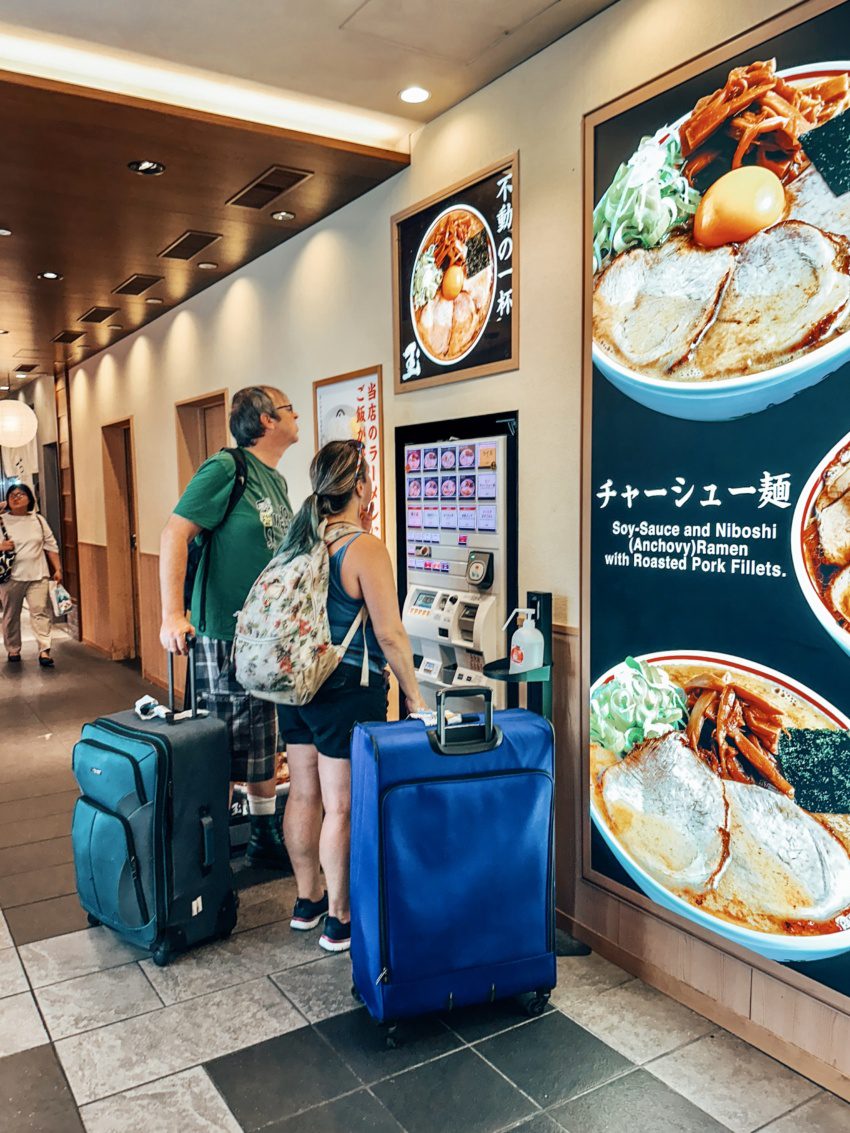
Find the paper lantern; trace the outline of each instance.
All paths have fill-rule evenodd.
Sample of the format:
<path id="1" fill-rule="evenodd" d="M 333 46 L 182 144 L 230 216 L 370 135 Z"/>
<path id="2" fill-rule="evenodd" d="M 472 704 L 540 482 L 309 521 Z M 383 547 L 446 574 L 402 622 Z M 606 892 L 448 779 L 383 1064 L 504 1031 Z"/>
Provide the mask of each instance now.
<path id="1" fill-rule="evenodd" d="M 38 426 L 37 417 L 33 410 L 23 402 L 12 399 L 0 401 L 0 446 L 12 448 L 22 447 L 30 443 L 36 435 Z"/>

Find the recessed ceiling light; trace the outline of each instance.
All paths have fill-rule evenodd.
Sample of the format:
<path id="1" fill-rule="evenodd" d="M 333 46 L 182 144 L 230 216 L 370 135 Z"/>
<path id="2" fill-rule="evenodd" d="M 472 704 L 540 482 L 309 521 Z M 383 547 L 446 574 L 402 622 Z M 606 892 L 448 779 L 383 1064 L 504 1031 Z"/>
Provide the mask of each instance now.
<path id="1" fill-rule="evenodd" d="M 399 91 L 399 96 L 402 101 L 412 104 L 422 103 L 431 98 L 431 92 L 424 88 L 417 86 L 412 86 Z"/>
<path id="2" fill-rule="evenodd" d="M 0 237 L 9 237 L 12 235 L 12 231 L 7 228 L 0 228 Z"/>
<path id="3" fill-rule="evenodd" d="M 214 262 L 208 261 L 198 263 L 197 267 L 202 270 L 213 270 L 217 268 L 218 264 Z"/>
<path id="4" fill-rule="evenodd" d="M 158 297 L 149 297 L 144 301 L 150 305 L 159 305 L 163 304 L 164 300 Z"/>
<path id="5" fill-rule="evenodd" d="M 15 377 L 19 379 L 23 379 L 27 377 L 27 373 L 25 372 L 15 372 Z"/>
<path id="6" fill-rule="evenodd" d="M 289 221 L 295 219 L 295 214 L 289 211 L 283 210 L 271 212 L 271 218 L 276 221 Z"/>
<path id="7" fill-rule="evenodd" d="M 54 271 L 46 271 L 38 273 L 38 278 L 42 280 L 53 281 L 61 280 L 63 278 L 62 274 Z"/>
<path id="8" fill-rule="evenodd" d="M 107 329 L 115 331 L 124 331 L 124 326 L 117 324 L 108 324 Z"/>
<path id="9" fill-rule="evenodd" d="M 6 335 L 10 332 L 7 330 L 0 330 L 0 335 Z"/>
<path id="10" fill-rule="evenodd" d="M 148 176 L 154 176 L 159 175 L 165 172 L 165 165 L 157 161 L 145 160 L 136 160 L 128 163 L 128 168 L 132 171 L 138 174 Z"/>

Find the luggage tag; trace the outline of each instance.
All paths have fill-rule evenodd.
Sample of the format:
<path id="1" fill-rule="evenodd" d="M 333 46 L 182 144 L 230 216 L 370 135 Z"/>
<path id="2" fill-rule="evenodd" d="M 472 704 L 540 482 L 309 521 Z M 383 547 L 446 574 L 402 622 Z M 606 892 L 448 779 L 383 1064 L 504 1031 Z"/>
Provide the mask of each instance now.
<path id="1" fill-rule="evenodd" d="M 420 720 L 425 724 L 426 728 L 435 728 L 437 725 L 437 711 L 418 712 L 409 714 L 408 719 Z M 451 725 L 462 722 L 462 715 L 456 712 L 446 711 L 445 716 L 447 724 Z"/>
<path id="2" fill-rule="evenodd" d="M 178 713 L 173 712 L 150 695 L 146 695 L 135 702 L 134 709 L 135 714 L 143 721 L 151 720 L 156 718 L 163 719 L 168 723 L 172 723 L 192 717 L 192 709 L 187 709 Z M 208 715 L 207 710 L 198 710 L 197 716 Z"/>

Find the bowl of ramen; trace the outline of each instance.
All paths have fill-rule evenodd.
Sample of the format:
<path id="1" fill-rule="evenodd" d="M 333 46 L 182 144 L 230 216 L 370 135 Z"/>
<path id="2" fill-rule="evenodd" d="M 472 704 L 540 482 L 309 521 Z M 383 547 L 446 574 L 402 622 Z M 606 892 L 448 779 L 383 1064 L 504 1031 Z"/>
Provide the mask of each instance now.
<path id="1" fill-rule="evenodd" d="M 808 961 L 850 951 L 850 719 L 806 686 L 766 666 L 726 654 L 679 650 L 629 658 L 600 676 L 590 689 L 590 811 L 595 828 L 636 886 L 660 905 L 734 943 L 778 961 Z"/>
<path id="2" fill-rule="evenodd" d="M 593 363 L 612 384 L 637 402 L 664 414 L 694 420 L 726 420 L 763 410 L 820 381 L 850 360 L 850 193 L 836 194 L 807 155 L 846 152 L 850 101 L 850 62 L 826 62 L 777 71 L 775 59 L 733 68 L 724 87 L 701 98 L 690 112 L 642 140 L 595 206 L 593 225 Z"/>
<path id="3" fill-rule="evenodd" d="M 437 216 L 425 235 L 416 254 L 411 279 L 409 300 L 413 327 L 419 345 L 428 358 L 439 365 L 454 364 L 470 353 L 478 342 L 488 322 L 495 297 L 495 246 L 492 233 L 486 219 L 472 206 L 448 207 Z"/>
<path id="4" fill-rule="evenodd" d="M 465 446 L 460 449 L 459 458 L 459 463 L 462 468 L 471 468 L 475 466 L 476 455 L 474 446 Z"/>
<path id="5" fill-rule="evenodd" d="M 415 499 L 421 498 L 422 490 L 422 484 L 420 479 L 410 477 L 408 480 L 407 494 L 408 498 Z"/>
<path id="6" fill-rule="evenodd" d="M 424 471 L 435 471 L 438 467 L 438 453 L 436 449 L 427 449 L 424 451 L 423 464 Z"/>
<path id="7" fill-rule="evenodd" d="M 424 485 L 424 496 L 430 498 L 436 498 L 439 494 L 439 484 L 437 478 L 425 478 Z"/>
<path id="8" fill-rule="evenodd" d="M 846 653 L 850 654 L 850 434 L 846 434 L 821 460 L 805 484 L 797 503 L 791 525 L 792 559 L 797 579 L 807 603 L 823 628 Z"/>
<path id="9" fill-rule="evenodd" d="M 409 472 L 415 472 L 420 470 L 421 464 L 421 454 L 420 450 L 411 450 L 407 452 L 406 465 L 406 470 Z"/>
<path id="10" fill-rule="evenodd" d="M 457 482 L 454 476 L 443 477 L 441 487 L 441 491 L 443 498 L 454 499 L 457 494 Z"/>
<path id="11" fill-rule="evenodd" d="M 441 466 L 444 471 L 449 471 L 454 470 L 456 463 L 456 457 L 455 450 L 452 449 L 448 450 L 444 450 L 441 455 Z"/>
<path id="12" fill-rule="evenodd" d="M 462 497 L 467 498 L 474 497 L 476 489 L 475 480 L 471 477 L 465 477 L 460 481 L 459 492 Z"/>

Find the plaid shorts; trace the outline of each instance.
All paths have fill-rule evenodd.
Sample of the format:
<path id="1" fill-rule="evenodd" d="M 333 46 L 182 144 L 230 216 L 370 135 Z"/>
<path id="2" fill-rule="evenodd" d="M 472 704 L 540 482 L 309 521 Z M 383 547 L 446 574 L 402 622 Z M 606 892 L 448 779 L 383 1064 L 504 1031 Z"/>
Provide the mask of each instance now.
<path id="1" fill-rule="evenodd" d="M 230 732 L 231 750 L 231 781 L 252 783 L 271 779 L 275 773 L 275 756 L 277 748 L 277 727 L 275 707 L 273 703 L 253 697 L 236 681 L 231 662 L 231 643 L 198 635 L 196 645 L 196 673 L 198 705 L 226 723 Z"/>

